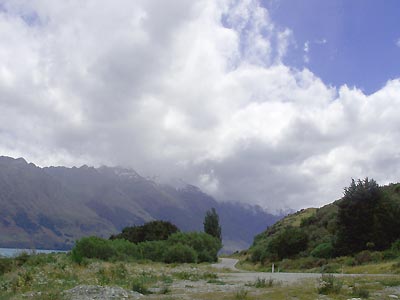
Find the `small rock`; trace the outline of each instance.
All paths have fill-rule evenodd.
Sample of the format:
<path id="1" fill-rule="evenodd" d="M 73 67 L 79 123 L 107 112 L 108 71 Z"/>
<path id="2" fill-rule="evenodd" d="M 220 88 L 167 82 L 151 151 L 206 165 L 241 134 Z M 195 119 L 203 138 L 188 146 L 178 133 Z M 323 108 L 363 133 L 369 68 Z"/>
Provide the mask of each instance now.
<path id="1" fill-rule="evenodd" d="M 393 299 L 397 299 L 400 298 L 396 295 L 390 295 L 388 297 Z"/>

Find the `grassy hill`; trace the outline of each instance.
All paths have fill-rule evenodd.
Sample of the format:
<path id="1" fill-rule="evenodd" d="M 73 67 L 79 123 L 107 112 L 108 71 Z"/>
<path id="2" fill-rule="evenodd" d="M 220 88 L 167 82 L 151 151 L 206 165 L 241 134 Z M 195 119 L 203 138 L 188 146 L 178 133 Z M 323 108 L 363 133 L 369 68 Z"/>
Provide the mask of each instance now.
<path id="1" fill-rule="evenodd" d="M 339 211 L 349 200 L 344 198 L 319 208 L 313 208 L 303 209 L 280 220 L 263 232 L 255 237 L 253 244 L 248 252 L 251 261 L 268 265 L 270 262 L 286 260 L 290 259 L 295 260 L 308 260 L 311 267 L 317 266 L 314 264 L 319 260 L 318 264 L 322 265 L 327 263 L 326 259 L 333 259 L 341 255 L 335 247 L 338 243 L 338 237 L 341 229 L 338 217 Z M 384 215 L 379 214 L 379 210 L 373 215 L 372 219 L 393 220 L 400 220 L 400 183 L 379 187 L 379 191 L 382 196 L 382 204 L 386 209 Z M 362 250 L 366 250 L 360 255 L 369 256 L 364 259 L 369 261 L 387 258 L 393 258 L 397 256 L 396 250 L 386 247 L 380 248 L 372 243 L 367 243 L 367 245 L 361 245 Z M 367 209 L 358 211 L 354 210 L 349 212 L 354 214 L 354 227 L 359 226 L 356 221 L 363 213 L 368 214 Z M 393 228 L 395 236 L 391 236 L 390 239 L 395 240 L 400 238 L 399 230 Z M 359 254 L 359 251 L 348 252 L 348 256 L 355 258 Z M 384 229 L 382 233 L 378 231 L 375 235 L 385 234 Z M 363 204 L 363 198 L 358 202 Z M 284 249 L 279 253 L 279 247 Z M 375 250 L 380 250 L 379 255 Z"/>

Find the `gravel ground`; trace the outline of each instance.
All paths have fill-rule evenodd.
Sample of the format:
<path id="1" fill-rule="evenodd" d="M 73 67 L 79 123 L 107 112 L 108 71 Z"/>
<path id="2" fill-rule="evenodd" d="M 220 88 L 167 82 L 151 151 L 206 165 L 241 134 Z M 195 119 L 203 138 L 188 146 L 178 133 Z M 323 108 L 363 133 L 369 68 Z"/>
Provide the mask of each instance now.
<path id="1" fill-rule="evenodd" d="M 202 294 L 224 292 L 231 292 L 235 293 L 239 290 L 255 290 L 250 286 L 259 279 L 271 279 L 276 283 L 283 285 L 289 285 L 304 280 L 316 280 L 321 277 L 321 274 L 313 273 L 275 273 L 251 272 L 238 270 L 235 266 L 239 260 L 234 259 L 222 258 L 218 263 L 212 265 L 218 274 L 218 278 L 214 280 L 175 280 L 168 286 L 172 292 L 173 298 L 187 300 L 195 299 L 192 296 Z M 65 300 L 96 300 L 119 299 L 159 299 L 166 296 L 159 294 L 160 287 L 150 289 L 154 294 L 145 296 L 139 293 L 131 291 L 118 287 L 91 285 L 79 285 L 63 293 Z M 400 287 L 392 287 L 390 291 L 378 292 L 372 299 L 384 299 L 380 295 L 389 294 L 390 299 L 399 299 Z M 334 274 L 339 277 L 346 276 L 364 276 L 366 275 Z M 320 294 L 318 299 L 329 299 Z M 198 269 L 190 269 L 189 272 L 196 272 Z M 380 275 L 370 275 L 374 277 Z"/>

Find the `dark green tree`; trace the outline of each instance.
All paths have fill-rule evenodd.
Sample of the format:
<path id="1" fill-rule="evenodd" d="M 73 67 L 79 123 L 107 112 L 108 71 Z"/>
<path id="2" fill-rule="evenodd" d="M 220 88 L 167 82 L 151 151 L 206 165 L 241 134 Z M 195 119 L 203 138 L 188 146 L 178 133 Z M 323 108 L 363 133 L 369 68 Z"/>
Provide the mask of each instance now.
<path id="1" fill-rule="evenodd" d="M 221 228 L 220 224 L 219 223 L 219 217 L 214 207 L 212 209 L 207 211 L 204 220 L 204 232 L 216 238 L 220 241 L 222 241 Z"/>
<path id="2" fill-rule="evenodd" d="M 156 221 L 152 221 L 145 224 L 141 226 L 125 227 L 120 234 L 110 236 L 110 239 L 124 239 L 134 243 L 140 243 L 145 241 L 149 241 L 166 240 L 170 235 L 174 233 L 179 232 L 179 229 L 173 224 L 167 221 L 162 221 L 158 220 Z"/>
<path id="3" fill-rule="evenodd" d="M 383 194 L 377 183 L 372 179 L 365 178 L 364 180 L 358 180 L 357 182 L 353 179 L 349 187 L 345 188 L 343 198 L 339 201 L 338 206 L 339 207 L 337 221 L 338 228 L 335 246 L 338 255 L 346 255 L 370 248 L 376 248 L 375 242 L 377 234 L 376 229 L 379 223 L 377 211 L 383 200 Z"/>
<path id="4" fill-rule="evenodd" d="M 289 258 L 298 254 L 307 248 L 308 241 L 308 237 L 306 233 L 302 229 L 293 227 L 286 227 L 282 232 L 273 238 L 270 242 L 267 247 L 267 251 L 268 255 L 272 258 L 279 258 L 277 259 Z"/>

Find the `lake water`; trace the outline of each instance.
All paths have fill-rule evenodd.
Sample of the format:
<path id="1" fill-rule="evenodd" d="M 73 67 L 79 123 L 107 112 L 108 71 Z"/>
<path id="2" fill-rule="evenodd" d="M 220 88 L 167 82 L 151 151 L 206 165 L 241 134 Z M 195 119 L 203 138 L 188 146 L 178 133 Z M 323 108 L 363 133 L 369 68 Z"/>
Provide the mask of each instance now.
<path id="1" fill-rule="evenodd" d="M 0 248 L 0 256 L 5 257 L 10 257 L 15 256 L 23 252 L 25 252 L 29 254 L 36 253 L 46 253 L 44 254 L 53 253 L 61 253 L 66 252 L 68 251 L 56 250 L 51 250 L 37 249 L 39 250 L 32 249 L 28 249 L 8 248 Z"/>

